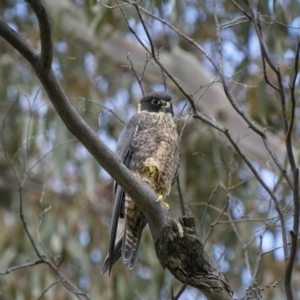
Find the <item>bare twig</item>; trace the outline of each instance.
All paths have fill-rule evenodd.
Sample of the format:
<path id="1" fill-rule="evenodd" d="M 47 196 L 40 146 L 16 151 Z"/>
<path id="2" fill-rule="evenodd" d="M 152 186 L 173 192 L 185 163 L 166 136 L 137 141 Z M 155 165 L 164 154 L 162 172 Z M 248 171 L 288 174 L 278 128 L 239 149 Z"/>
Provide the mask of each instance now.
<path id="1" fill-rule="evenodd" d="M 263 179 L 261 177 L 249 159 L 242 151 L 238 146 L 236 142 L 233 139 L 228 130 L 228 129 L 222 127 L 218 125 L 214 122 L 201 114 L 198 111 L 197 114 L 193 117 L 203 121 L 224 134 L 233 146 L 237 152 L 248 166 L 258 181 L 264 188 L 270 196 L 273 201 L 275 205 L 276 210 L 279 216 L 280 220 L 282 226 L 281 227 L 283 238 L 284 244 L 287 245 L 286 229 L 284 217 L 280 207 L 279 204 L 278 200 L 276 196 L 267 185 Z M 288 246 L 284 247 L 285 257 L 287 257 L 288 256 L 287 247 Z"/>
<path id="2" fill-rule="evenodd" d="M 216 11 L 216 0 L 214 0 L 213 3 L 213 10 L 214 20 L 216 25 L 217 41 L 218 46 L 219 64 L 219 73 L 224 77 L 223 59 L 222 52 L 222 42 L 221 38 L 220 27 Z"/>
<path id="3" fill-rule="evenodd" d="M 145 95 L 143 88 L 141 83 L 143 78 L 143 74 L 142 74 L 141 78 L 139 78 L 136 72 L 131 59 L 130 58 L 130 54 L 131 50 L 129 50 L 127 54 L 127 59 L 130 63 L 130 71 L 131 69 L 140 87 L 142 94 Z M 144 73 L 145 70 L 147 65 L 148 59 L 145 64 L 143 73 Z"/>
<path id="4" fill-rule="evenodd" d="M 199 87 L 196 92 L 195 92 L 193 96 L 199 91 L 203 88 L 203 90 L 200 95 L 199 95 L 197 100 L 195 104 L 197 105 L 206 92 L 212 85 L 216 83 L 216 81 L 214 81 L 204 86 Z M 188 122 L 192 116 L 192 109 L 191 111 L 188 115 L 188 117 L 185 121 L 182 127 L 179 136 L 180 141 L 183 135 L 184 130 Z M 188 102 L 186 100 L 186 102 L 181 111 L 179 115 L 181 117 L 184 110 Z"/>
<path id="5" fill-rule="evenodd" d="M 236 220 L 231 219 L 229 214 L 225 212 L 223 215 L 227 217 L 230 220 L 228 221 L 219 221 L 217 225 L 222 224 L 226 224 L 231 225 L 231 223 L 235 223 L 252 222 L 259 222 L 274 221 L 280 218 L 278 216 L 270 218 L 265 218 L 247 219 L 234 219 Z M 207 206 L 213 210 L 221 213 L 222 211 L 221 209 L 211 204 L 207 205 L 207 202 L 189 202 L 187 203 L 191 206 Z M 285 214 L 282 216 L 286 217 L 291 215 L 290 214 Z"/>
<path id="6" fill-rule="evenodd" d="M 298 246 L 299 224 L 299 212 L 300 208 L 299 197 L 299 170 L 296 166 L 295 160 L 292 147 L 292 141 L 291 137 L 294 124 L 296 103 L 295 94 L 295 89 L 296 81 L 298 74 L 298 67 L 300 46 L 300 42 L 298 42 L 295 60 L 295 64 L 293 81 L 291 87 L 290 85 L 292 103 L 290 124 L 288 129 L 286 141 L 286 146 L 289 160 L 293 174 L 294 188 L 293 192 L 294 208 L 294 220 L 293 229 L 290 233 L 291 237 L 291 246 L 290 255 L 287 262 L 286 266 L 285 275 L 285 289 L 288 300 L 293 300 L 293 293 L 291 283 L 293 268 L 296 256 Z"/>
<path id="7" fill-rule="evenodd" d="M 18 187 L 19 197 L 19 215 L 24 229 L 26 234 L 29 239 L 32 246 L 36 254 L 42 262 L 44 260 L 42 256 L 38 250 L 32 237 L 27 226 L 24 216 L 23 209 L 23 194 L 22 190 L 24 183 L 24 179 L 22 183 L 19 177 L 13 164 L 6 151 L 6 150 L 3 133 L 4 133 L 5 121 L 9 111 L 12 106 L 15 102 L 13 102 L 11 106 L 9 108 L 7 112 L 3 121 L 3 125 L 1 133 L 1 137 L 3 146 L 4 154 L 6 159 L 13 171 L 18 183 L 19 189 Z"/>
<path id="8" fill-rule="evenodd" d="M 60 280 L 66 289 L 75 295 L 79 299 L 83 299 L 82 297 L 86 298 L 84 299 L 89 299 L 89 298 L 86 294 L 79 291 L 78 290 L 72 283 L 65 279 L 65 277 L 61 274 L 57 268 L 52 262 L 48 260 L 48 258 L 41 254 L 37 247 L 29 230 L 26 222 L 23 210 L 23 198 L 22 187 L 20 187 L 19 190 L 19 213 L 23 226 L 24 229 L 36 254 L 39 258 L 41 262 L 42 263 L 47 264 L 56 274 L 60 279 Z"/>
<path id="9" fill-rule="evenodd" d="M 262 139 L 266 148 L 273 160 L 275 164 L 280 171 L 283 177 L 284 177 L 291 189 L 293 189 L 293 183 L 291 177 L 288 175 L 286 170 L 280 162 L 276 154 L 272 148 L 266 135 L 262 138 Z"/>
<path id="10" fill-rule="evenodd" d="M 295 115 L 296 103 L 295 94 L 295 90 L 296 82 L 299 70 L 298 71 L 299 57 L 300 46 L 300 42 L 299 40 L 297 47 L 295 60 L 294 73 L 293 81 L 291 87 L 290 85 L 291 97 L 291 105 L 292 103 L 291 111 L 291 115 L 289 127 L 287 131 L 286 140 L 286 145 L 287 153 L 291 167 L 292 171 L 294 171 L 296 167 L 296 164 L 293 152 L 292 143 L 292 133 L 294 125 Z"/>
<path id="11" fill-rule="evenodd" d="M 75 142 L 77 140 L 73 138 L 74 139 L 70 139 L 56 146 L 55 146 L 49 151 L 39 158 L 36 162 L 32 164 L 32 166 L 26 170 L 25 175 L 26 175 L 32 171 L 36 166 L 55 150 L 69 143 Z M 27 177 L 24 177 L 24 183 L 26 178 Z"/>
<path id="12" fill-rule="evenodd" d="M 222 29 L 226 29 L 242 24 L 242 23 L 249 22 L 249 20 L 244 16 L 240 16 L 236 18 L 227 22 L 221 24 L 220 27 Z"/>
<path id="13" fill-rule="evenodd" d="M 44 215 L 50 210 L 51 210 L 51 205 L 44 209 L 43 206 L 43 202 L 45 191 L 45 187 L 43 184 L 43 188 L 42 193 L 39 200 L 41 208 L 41 212 L 39 216 L 39 221 L 37 229 L 37 237 L 39 244 L 45 252 L 46 253 L 51 257 L 54 258 L 54 257 L 48 250 L 44 245 L 42 242 L 40 235 L 40 230 L 43 220 Z"/>
<path id="14" fill-rule="evenodd" d="M 210 207 L 210 204 L 214 196 L 220 187 L 222 185 L 218 184 L 218 186 L 214 189 L 209 198 L 207 202 L 206 203 L 204 210 L 202 214 L 202 218 L 200 223 L 200 227 L 201 237 L 203 233 L 203 226 L 206 214 L 208 207 Z M 220 211 L 221 213 L 223 212 L 221 211 Z"/>
<path id="15" fill-rule="evenodd" d="M 246 16 L 251 22 L 252 20 L 252 16 L 247 13 L 236 1 L 233 0 L 229 0 Z"/>
<path id="16" fill-rule="evenodd" d="M 122 8 L 120 8 L 127 24 L 128 29 L 133 33 L 138 41 L 152 58 L 153 58 L 155 62 L 159 67 L 173 82 L 177 87 L 189 101 L 194 113 L 196 109 L 194 102 L 192 98 L 178 82 L 178 80 L 162 65 L 157 56 L 155 50 L 150 34 L 143 19 L 141 15 L 140 10 L 144 11 L 144 9 L 138 5 L 137 4 L 133 4 L 137 11 L 140 20 L 142 24 L 146 34 L 147 35 L 151 50 L 148 49 L 144 43 L 139 37 L 135 31 L 130 25 L 126 16 Z"/>
<path id="17" fill-rule="evenodd" d="M 54 286 L 59 283 L 61 283 L 61 281 L 59 280 L 57 281 L 56 281 L 50 284 L 42 293 L 37 299 L 38 300 L 42 299 L 45 294 Z"/>
<path id="18" fill-rule="evenodd" d="M 296 81 L 298 73 L 299 54 L 300 48 L 300 40 L 297 46 L 295 61 L 294 75 L 292 85 L 290 86 L 291 94 L 291 103 L 292 101 L 291 116 L 290 123 L 287 134 L 286 143 L 287 152 L 289 160 L 293 174 L 293 178 L 294 186 L 293 192 L 294 212 L 293 229 L 290 233 L 291 237 L 291 244 L 290 255 L 287 262 L 286 266 L 285 275 L 285 289 L 288 300 L 294 300 L 293 293 L 291 283 L 293 268 L 296 256 L 298 246 L 299 224 L 300 205 L 299 188 L 299 170 L 296 166 L 295 160 L 292 147 L 292 140 L 291 136 L 294 124 L 296 103 L 295 94 L 295 89 Z"/>
<path id="19" fill-rule="evenodd" d="M 107 5 L 101 1 L 99 0 L 96 1 L 106 8 L 111 9 L 113 9 L 123 7 L 128 5 L 140 3 L 141 1 L 142 0 L 138 0 L 134 2 L 130 2 L 128 1 L 127 3 L 115 5 L 116 6 L 111 6 Z"/>
<path id="20" fill-rule="evenodd" d="M 8 156 L 6 149 L 6 144 L 4 139 L 4 135 L 5 125 L 9 112 L 15 104 L 18 101 L 14 100 L 10 105 L 5 115 L 2 123 L 1 134 L 1 140 L 3 149 L 2 150 L 3 153 L 5 158 L 9 164 L 13 171 L 15 177 L 18 183 L 19 186 L 20 184 L 20 178 L 13 164 L 13 160 Z M 1 30 L 1 25 L 0 27 L 0 32 Z M 1 23 L 1 18 L 0 21 Z"/>
<path id="21" fill-rule="evenodd" d="M 246 4 L 250 13 L 245 13 L 245 11 L 244 10 L 240 10 L 250 19 L 253 24 L 258 37 L 261 49 L 262 54 L 265 59 L 274 72 L 277 73 L 277 69 L 271 60 L 267 51 L 264 43 L 262 34 L 261 30 L 259 26 L 259 22 L 257 22 L 257 18 L 254 13 L 248 0 L 244 0 L 244 1 Z"/>
<path id="22" fill-rule="evenodd" d="M 290 256 L 287 263 L 286 267 L 285 278 L 285 286 L 288 299 L 293 299 L 293 297 L 291 285 L 292 273 L 297 251 L 298 246 L 299 224 L 300 205 L 299 190 L 299 170 L 296 166 L 295 160 L 292 148 L 292 144 L 291 135 L 293 128 L 295 116 L 296 101 L 295 96 L 295 89 L 296 81 L 298 73 L 298 69 L 300 46 L 300 42 L 299 40 L 297 47 L 295 62 L 294 76 L 292 86 L 290 86 L 291 92 L 291 98 L 292 102 L 290 126 L 288 130 L 286 145 L 289 159 L 293 173 L 294 187 L 293 201 L 294 203 L 294 214 L 293 231 L 290 231 L 291 239 L 291 245 Z"/>
<path id="23" fill-rule="evenodd" d="M 174 298 L 173 296 L 173 300 L 179 300 L 180 297 L 187 287 L 187 285 L 183 285 L 179 291 L 178 292 L 176 296 Z"/>
<path id="24" fill-rule="evenodd" d="M 206 244 L 206 243 L 211 232 L 215 225 L 217 225 L 219 221 L 223 215 L 226 210 L 227 210 L 228 206 L 228 201 L 230 200 L 228 200 L 225 205 L 223 209 L 219 215 L 216 221 L 210 224 L 210 227 L 205 238 L 203 243 L 204 243 L 205 246 Z"/>
<path id="25" fill-rule="evenodd" d="M 15 271 L 18 270 L 29 267 L 35 266 L 41 264 L 45 263 L 44 262 L 44 260 L 36 260 L 36 261 L 24 263 L 25 264 L 20 264 L 9 268 L 4 271 L 5 272 L 0 272 L 0 275 L 5 275 Z"/>
<path id="26" fill-rule="evenodd" d="M 298 26 L 292 26 L 288 24 L 281 22 L 273 18 L 268 15 L 261 15 L 262 17 L 270 19 L 272 21 L 269 23 L 267 22 L 268 25 L 272 26 L 274 22 L 275 23 L 278 24 L 287 28 L 294 29 L 300 29 L 300 27 Z"/>
<path id="27" fill-rule="evenodd" d="M 282 112 L 282 116 L 284 125 L 285 132 L 287 133 L 288 129 L 288 124 L 286 112 L 286 105 L 284 89 L 283 87 L 281 73 L 279 67 L 275 67 L 275 66 L 270 57 L 265 46 L 260 23 L 259 18 L 259 12 L 257 13 L 257 17 L 255 17 L 254 13 L 248 0 L 244 0 L 247 6 L 251 16 L 252 23 L 255 29 L 259 42 L 262 56 L 262 60 L 265 60 L 274 72 L 276 74 L 278 83 L 278 87 L 275 86 L 268 81 L 266 82 L 269 84 L 279 93 L 281 101 Z"/>
<path id="28" fill-rule="evenodd" d="M 254 271 L 253 274 L 254 274 L 253 277 L 254 280 L 257 280 L 257 278 L 259 270 L 261 264 L 262 252 L 262 247 L 263 237 L 261 234 L 259 237 L 260 241 L 259 246 L 259 255 L 256 262 L 256 266 Z"/>
<path id="29" fill-rule="evenodd" d="M 277 217 L 270 218 L 266 218 L 260 219 L 262 218 L 252 219 L 240 219 L 234 220 L 232 219 L 228 221 L 219 221 L 218 224 L 226 224 L 237 223 L 241 223 L 242 221 L 242 223 L 246 222 L 244 223 L 251 222 L 262 222 L 278 220 L 280 218 L 276 216 Z M 284 215 L 284 217 L 288 216 L 290 215 Z"/>
<path id="30" fill-rule="evenodd" d="M 300 208 L 299 199 L 299 170 L 297 167 L 294 171 L 294 181 L 295 185 L 294 192 L 293 198 L 294 196 L 294 212 L 295 210 L 294 221 L 293 229 L 294 230 L 290 231 L 291 239 L 291 246 L 290 255 L 287 262 L 286 266 L 285 275 L 285 289 L 287 297 L 288 300 L 294 300 L 291 282 L 293 269 L 294 264 L 297 252 L 299 228 L 299 212 Z"/>
<path id="31" fill-rule="evenodd" d="M 82 102 L 86 101 L 94 104 L 106 110 L 106 112 L 109 112 L 114 116 L 123 124 L 125 124 L 125 122 L 111 109 L 93 100 L 81 97 L 79 98 L 69 98 L 73 100 L 84 101 Z"/>

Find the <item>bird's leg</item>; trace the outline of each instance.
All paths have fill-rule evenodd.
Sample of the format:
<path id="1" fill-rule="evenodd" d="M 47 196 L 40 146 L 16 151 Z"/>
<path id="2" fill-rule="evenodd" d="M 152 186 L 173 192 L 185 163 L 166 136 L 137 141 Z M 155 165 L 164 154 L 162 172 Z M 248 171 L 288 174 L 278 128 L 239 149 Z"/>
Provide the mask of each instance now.
<path id="1" fill-rule="evenodd" d="M 153 179 L 156 183 L 158 180 L 159 176 L 159 172 L 158 168 L 154 165 L 145 165 L 144 168 L 146 174 L 149 179 Z M 157 185 L 153 187 L 153 189 L 157 194 L 157 202 L 160 201 L 162 201 L 163 205 L 168 209 L 169 209 L 169 205 L 165 202 L 163 200 L 165 197 L 161 194 L 160 193 L 160 187 Z"/>
<path id="2" fill-rule="evenodd" d="M 158 189 L 160 189 L 156 186 L 155 188 L 154 186 L 154 191 L 156 192 L 158 197 L 156 201 L 156 202 L 161 201 L 162 201 L 163 205 L 167 208 L 165 209 L 169 209 L 169 204 L 163 201 L 165 197 L 161 194 L 158 193 Z"/>
<path id="3" fill-rule="evenodd" d="M 158 168 L 154 165 L 147 165 L 144 167 L 145 171 L 145 172 L 148 178 L 151 178 L 155 180 L 156 182 L 159 174 Z"/>
<path id="4" fill-rule="evenodd" d="M 168 211 L 169 209 L 169 204 L 163 201 L 162 202 L 163 204 Z M 160 199 L 156 200 L 159 201 L 159 200 Z"/>

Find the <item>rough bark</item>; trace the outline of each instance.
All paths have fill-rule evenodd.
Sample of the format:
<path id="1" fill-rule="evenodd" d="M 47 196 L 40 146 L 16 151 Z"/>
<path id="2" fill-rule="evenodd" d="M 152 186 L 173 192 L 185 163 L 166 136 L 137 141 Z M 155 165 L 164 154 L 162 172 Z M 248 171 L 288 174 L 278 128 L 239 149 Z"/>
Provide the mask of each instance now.
<path id="1" fill-rule="evenodd" d="M 162 266 L 167 269 L 180 281 L 196 288 L 202 291 L 208 299 L 216 300 L 220 299 L 224 300 L 228 299 L 232 299 L 232 292 L 227 279 L 224 274 L 215 267 L 213 262 L 205 251 L 202 243 L 196 231 L 193 216 L 186 216 L 176 221 L 171 220 L 163 226 L 155 243 L 155 247 L 158 258 Z"/>

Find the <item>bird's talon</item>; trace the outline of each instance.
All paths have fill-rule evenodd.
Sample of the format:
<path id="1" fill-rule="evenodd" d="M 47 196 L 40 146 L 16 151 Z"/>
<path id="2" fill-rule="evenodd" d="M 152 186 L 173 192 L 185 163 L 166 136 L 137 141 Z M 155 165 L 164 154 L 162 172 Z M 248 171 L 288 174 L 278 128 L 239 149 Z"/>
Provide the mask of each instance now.
<path id="1" fill-rule="evenodd" d="M 167 203 L 161 200 L 165 199 L 164 198 L 164 196 L 160 194 L 158 194 L 158 198 L 157 198 L 156 202 L 161 201 L 162 201 L 162 202 L 166 209 L 169 209 L 169 207 L 168 203 Z"/>
<path id="2" fill-rule="evenodd" d="M 166 209 L 169 210 L 169 204 L 165 202 L 162 202 Z"/>
<path id="3" fill-rule="evenodd" d="M 158 175 L 159 172 L 158 171 L 157 167 L 153 165 L 148 165 L 144 167 L 146 169 L 144 169 L 147 176 L 150 178 L 156 179 Z"/>
<path id="4" fill-rule="evenodd" d="M 157 201 L 162 200 L 163 200 L 164 196 L 163 198 L 163 195 L 159 194 L 158 197 Z"/>

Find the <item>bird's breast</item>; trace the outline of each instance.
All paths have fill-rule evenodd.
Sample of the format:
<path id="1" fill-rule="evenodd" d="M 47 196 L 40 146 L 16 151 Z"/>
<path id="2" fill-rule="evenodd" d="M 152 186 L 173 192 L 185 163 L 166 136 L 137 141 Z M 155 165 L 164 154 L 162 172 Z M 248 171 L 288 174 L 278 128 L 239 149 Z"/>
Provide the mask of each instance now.
<path id="1" fill-rule="evenodd" d="M 164 127 L 176 129 L 176 125 L 172 116 L 170 113 L 162 112 L 157 113 L 151 112 L 142 112 L 141 115 L 141 124 L 145 124 L 149 127 L 156 127 L 154 128 Z"/>
<path id="2" fill-rule="evenodd" d="M 149 184 L 153 189 L 154 185 L 162 195 L 166 195 L 169 193 L 171 185 L 177 169 L 179 148 L 178 150 L 179 139 L 176 126 L 176 125 L 171 114 L 163 113 L 142 113 L 134 138 L 131 145 L 131 149 L 133 154 L 132 169 L 136 170 L 135 174 L 137 175 L 139 179 Z"/>

